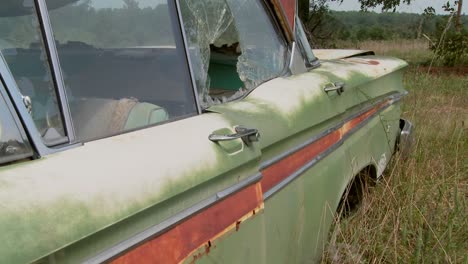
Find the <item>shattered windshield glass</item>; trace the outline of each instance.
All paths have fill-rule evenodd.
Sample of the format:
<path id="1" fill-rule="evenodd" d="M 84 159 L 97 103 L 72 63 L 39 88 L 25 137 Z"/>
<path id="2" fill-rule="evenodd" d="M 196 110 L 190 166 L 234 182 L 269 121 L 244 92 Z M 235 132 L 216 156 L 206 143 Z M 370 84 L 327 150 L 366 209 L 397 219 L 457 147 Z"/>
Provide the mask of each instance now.
<path id="1" fill-rule="evenodd" d="M 263 6 L 259 1 L 243 0 L 203 0 L 197 1 L 183 0 L 182 5 L 182 15 L 189 46 L 189 51 L 198 90 L 200 101 L 203 108 L 207 108 L 211 105 L 228 101 L 241 97 L 260 84 L 281 75 L 285 67 L 287 50 L 286 45 L 279 37 L 268 16 Z"/>

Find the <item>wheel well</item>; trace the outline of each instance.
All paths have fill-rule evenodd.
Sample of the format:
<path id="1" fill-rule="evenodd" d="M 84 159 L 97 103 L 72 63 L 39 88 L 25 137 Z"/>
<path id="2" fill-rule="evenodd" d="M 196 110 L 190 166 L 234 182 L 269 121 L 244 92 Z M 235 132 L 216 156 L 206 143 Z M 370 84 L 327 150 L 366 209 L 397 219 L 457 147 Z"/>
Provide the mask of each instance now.
<path id="1" fill-rule="evenodd" d="M 349 183 L 341 197 L 337 213 L 343 217 L 345 217 L 356 211 L 363 199 L 369 187 L 374 186 L 376 182 L 377 178 L 377 168 L 373 165 L 369 165 L 364 168 L 356 175 L 353 178 Z"/>

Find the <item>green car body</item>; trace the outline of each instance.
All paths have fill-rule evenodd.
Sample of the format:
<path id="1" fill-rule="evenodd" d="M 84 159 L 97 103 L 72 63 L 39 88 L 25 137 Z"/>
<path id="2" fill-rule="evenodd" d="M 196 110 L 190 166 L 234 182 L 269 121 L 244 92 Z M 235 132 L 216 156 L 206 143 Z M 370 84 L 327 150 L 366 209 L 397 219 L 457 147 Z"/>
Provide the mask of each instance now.
<path id="1" fill-rule="evenodd" d="M 406 93 L 402 84 L 405 62 L 400 59 L 376 56 L 367 51 L 315 51 L 321 64 L 298 73 L 293 72 L 262 83 L 240 99 L 208 107 L 202 114 L 155 126 L 89 142 L 47 155 L 35 155 L 35 159 L 0 166 L 0 239 L 0 263 L 171 263 L 304 263 L 317 261 L 321 256 L 335 213 L 348 185 L 361 171 L 370 170 L 375 178 L 380 176 L 396 149 L 397 142 L 410 139 L 400 138 L 401 132 L 409 133 L 405 121 L 401 121 L 401 99 Z M 259 133 L 230 140 L 210 141 L 209 136 L 236 136 L 238 126 L 255 129 Z M 282 13 L 277 19 L 287 21 L 287 16 Z M 270 2 L 280 8 L 281 2 Z"/>

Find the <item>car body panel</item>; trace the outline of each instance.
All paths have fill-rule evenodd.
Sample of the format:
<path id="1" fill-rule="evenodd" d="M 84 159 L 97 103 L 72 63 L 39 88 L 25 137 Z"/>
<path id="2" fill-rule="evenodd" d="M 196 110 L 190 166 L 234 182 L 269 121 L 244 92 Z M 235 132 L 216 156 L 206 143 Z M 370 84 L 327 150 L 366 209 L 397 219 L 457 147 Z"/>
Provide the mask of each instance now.
<path id="1" fill-rule="evenodd" d="M 330 60 L 346 58 L 355 56 L 364 55 L 374 55 L 374 51 L 364 50 L 357 50 L 335 49 L 314 49 L 313 51 L 315 56 L 320 59 L 323 60 Z"/>
<path id="2" fill-rule="evenodd" d="M 265 179 L 270 161 L 332 127 L 342 124 L 346 115 L 350 116 L 363 109 L 347 109 L 343 107 L 332 107 L 331 100 L 340 99 L 350 105 L 364 103 L 394 91 L 402 91 L 402 87 L 391 86 L 398 83 L 404 63 L 400 60 L 358 57 L 359 62 L 369 60 L 378 61 L 379 65 L 351 62 L 345 60 L 322 62 L 322 67 L 301 75 L 272 80 L 260 86 L 243 100 L 212 107 L 211 113 L 152 128 L 89 143 L 81 148 L 77 148 L 18 166 L 2 168 L 2 200 L 15 199 L 15 203 L 2 209 L 2 233 L 11 243 L 1 252 L 4 257 L 15 248 L 23 248 L 22 254 L 8 257 L 11 263 L 27 262 L 54 252 L 57 260 L 70 263 L 99 252 L 125 238 L 134 235 L 207 198 L 215 193 L 231 186 L 262 170 Z M 339 146 L 319 162 L 265 201 L 265 205 L 259 204 L 255 208 L 261 213 L 245 223 L 263 232 L 253 240 L 264 250 L 248 257 L 267 263 L 293 255 L 298 261 L 309 255 L 296 250 L 301 243 L 309 243 L 318 252 L 342 192 L 326 191 L 339 186 L 342 191 L 358 168 L 370 163 L 379 164 L 381 156 L 390 157 L 392 150 L 385 144 L 377 144 L 385 134 L 379 118 L 374 117 L 371 122 L 345 141 L 347 147 Z M 207 141 L 208 134 L 221 128 L 231 128 L 239 124 L 257 128 L 262 136 L 261 141 L 250 148 L 239 142 L 225 148 Z M 330 81 L 346 81 L 349 90 L 338 97 L 328 96 L 321 88 Z M 220 237 L 219 247 L 223 249 L 224 241 L 243 241 L 252 235 L 239 228 L 233 235 L 231 222 L 227 227 L 229 235 Z M 224 258 L 227 249 L 217 251 L 213 248 L 210 259 Z M 322 215 L 323 223 L 307 225 L 318 215 Z M 351 170 L 345 169 L 348 157 L 354 157 Z M 272 187 L 262 182 L 263 195 Z M 396 106 L 383 112 L 399 112 Z M 197 128 L 189 132 L 183 131 L 186 126 Z M 38 245 L 34 238 L 41 237 L 44 241 Z M 330 75 L 327 68 L 333 68 L 336 74 Z M 354 96 L 353 91 L 370 97 Z M 115 164 L 126 163 L 125 170 Z M 278 250 L 287 244 L 290 250 Z M 288 97 L 284 96 L 285 87 L 288 87 Z M 116 227 L 120 232 L 109 235 Z M 383 78 L 382 83 L 375 81 L 379 77 Z M 369 141 L 368 134 L 375 135 Z M 154 174 L 142 173 L 153 170 Z M 239 254 L 240 260 L 247 255 Z M 133 159 L 139 163 L 128 163 Z M 349 171 L 344 175 L 337 172 Z M 13 239 L 21 236 L 23 240 Z M 281 217 L 287 215 L 296 217 Z"/>
<path id="3" fill-rule="evenodd" d="M 176 212 L 181 210 L 258 172 L 259 149 L 255 146 L 245 147 L 240 139 L 224 148 L 217 146 L 207 139 L 209 134 L 220 128 L 230 128 L 234 125 L 218 114 L 207 114 L 132 133 L 88 143 L 83 147 L 73 149 L 20 165 L 1 168 L 1 187 L 0 196 L 3 201 L 11 200 L 16 202 L 3 205 L 0 220 L 1 235 L 9 243 L 1 248 L 0 256 L 10 263 L 28 262 L 77 241 L 113 224 L 170 199 L 175 199 L 169 211 L 160 210 L 157 216 L 160 221 Z M 173 198 L 179 194 L 202 185 L 187 198 Z M 41 244 L 34 240 L 39 237 L 43 240 Z M 191 127 L 191 131 L 186 131 L 185 127 Z M 118 164 L 125 164 L 124 168 Z"/>
<path id="4" fill-rule="evenodd" d="M 0 249 L 0 262 L 13 263 L 155 263 L 213 263 L 300 263 L 317 261 L 320 256 L 337 208 L 345 190 L 355 175 L 367 167 L 375 168 L 377 176 L 381 175 L 393 153 L 400 130 L 400 99 L 407 93 L 402 86 L 403 72 L 407 64 L 399 59 L 377 56 L 368 51 L 346 50 L 314 50 L 321 66 L 296 74 L 290 73 L 263 83 L 238 100 L 212 106 L 200 115 L 184 117 L 176 121 L 90 142 L 31 161 L 0 167 L 0 200 L 4 202 L 0 211 L 0 237 L 5 243 Z M 294 28 L 297 10 L 296 1 L 271 0 L 276 18 L 290 45 L 294 44 Z M 242 139 L 215 143 L 208 139 L 211 134 L 232 134 L 239 125 L 258 130 L 261 136 L 258 143 Z M 298 51 L 292 61 L 302 57 Z M 341 90 L 325 91 L 342 86 Z"/>

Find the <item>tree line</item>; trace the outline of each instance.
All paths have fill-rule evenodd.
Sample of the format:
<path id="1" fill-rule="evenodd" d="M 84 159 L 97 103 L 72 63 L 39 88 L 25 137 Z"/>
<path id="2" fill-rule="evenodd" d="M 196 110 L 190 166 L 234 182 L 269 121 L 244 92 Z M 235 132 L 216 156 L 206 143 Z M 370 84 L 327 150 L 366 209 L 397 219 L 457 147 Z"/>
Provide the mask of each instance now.
<path id="1" fill-rule="evenodd" d="M 369 40 L 411 39 L 415 39 L 423 37 L 436 38 L 444 28 L 447 22 L 446 15 L 434 15 L 430 17 L 424 14 L 402 13 L 397 13 L 389 12 L 383 13 L 352 11 L 328 11 L 321 19 L 320 26 L 311 31 L 313 42 L 319 45 L 328 45 L 327 42 L 338 40 L 351 41 L 355 42 Z M 464 15 L 461 20 L 464 27 L 468 26 L 468 16 Z M 311 29 L 317 21 L 309 21 L 306 27 Z"/>

